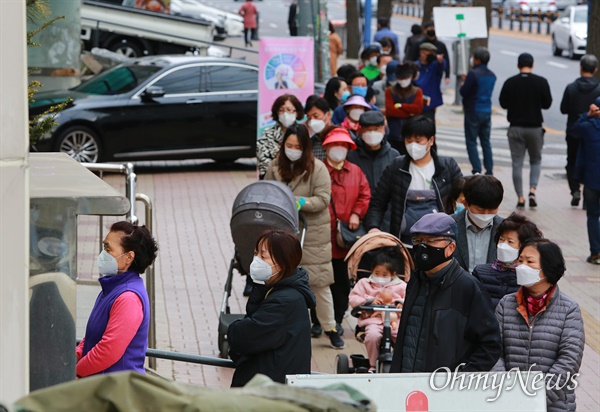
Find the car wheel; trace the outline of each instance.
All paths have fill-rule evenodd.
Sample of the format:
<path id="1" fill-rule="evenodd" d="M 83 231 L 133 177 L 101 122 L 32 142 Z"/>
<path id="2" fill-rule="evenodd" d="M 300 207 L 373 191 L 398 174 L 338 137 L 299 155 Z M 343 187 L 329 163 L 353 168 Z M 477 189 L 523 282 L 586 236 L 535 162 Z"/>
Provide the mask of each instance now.
<path id="1" fill-rule="evenodd" d="M 108 49 L 112 51 L 125 56 L 129 58 L 141 57 L 144 55 L 143 51 L 139 45 L 133 42 L 126 39 L 122 39 L 121 41 L 113 43 Z"/>
<path id="2" fill-rule="evenodd" d="M 573 43 L 571 39 L 569 39 L 568 51 L 568 55 L 571 60 L 576 60 L 578 56 L 575 53 L 574 47 Z"/>
<path id="3" fill-rule="evenodd" d="M 350 372 L 349 365 L 349 360 L 347 355 L 343 354 L 339 354 L 336 358 L 336 374 L 347 374 Z"/>
<path id="4" fill-rule="evenodd" d="M 561 49 L 557 46 L 556 41 L 554 36 L 552 36 L 552 41 L 551 45 L 552 49 L 552 52 L 554 56 L 561 56 L 562 54 L 562 49 Z"/>
<path id="5" fill-rule="evenodd" d="M 101 149 L 100 140 L 97 134 L 92 130 L 84 126 L 74 126 L 64 131 L 60 136 L 58 140 L 57 149 L 58 152 L 66 153 L 75 160 L 82 163 L 96 163 L 100 161 L 101 157 Z"/>

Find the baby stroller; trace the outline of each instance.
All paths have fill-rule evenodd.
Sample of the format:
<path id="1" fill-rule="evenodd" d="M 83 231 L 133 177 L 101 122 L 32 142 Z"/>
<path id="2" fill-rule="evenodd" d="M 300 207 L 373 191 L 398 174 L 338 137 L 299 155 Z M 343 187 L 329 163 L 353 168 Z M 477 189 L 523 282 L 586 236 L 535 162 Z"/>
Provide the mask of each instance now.
<path id="1" fill-rule="evenodd" d="M 396 271 L 404 281 L 408 282 L 414 266 L 412 259 L 408 250 L 397 237 L 385 232 L 368 233 L 359 239 L 350 250 L 345 258 L 348 263 L 348 275 L 355 281 L 370 275 L 373 261 L 376 255 L 382 252 L 395 253 L 400 257 Z M 355 317 L 359 317 L 363 311 L 378 311 L 384 313 L 383 335 L 380 344 L 378 360 L 376 366 L 376 373 L 388 373 L 390 368 L 392 359 L 392 337 L 390 313 L 399 313 L 403 310 L 393 305 L 362 305 L 354 308 L 351 313 Z M 369 359 L 360 354 L 350 354 L 351 366 L 348 356 L 344 354 L 338 354 L 336 360 L 336 373 L 340 374 L 355 373 L 367 373 L 369 369 Z"/>
<path id="2" fill-rule="evenodd" d="M 231 233 L 235 247 L 235 252 L 230 264 L 220 311 L 218 337 L 219 357 L 228 358 L 229 348 L 227 337 L 228 326 L 234 321 L 244 317 L 244 314 L 231 314 L 228 300 L 231 295 L 234 268 L 243 276 L 248 275 L 250 265 L 253 259 L 256 241 L 265 230 L 276 229 L 287 231 L 295 235 L 299 235 L 299 220 L 302 221 L 302 227 L 301 244 L 303 245 L 307 226 L 305 221 L 298 213 L 295 197 L 287 186 L 279 182 L 273 181 L 259 181 L 249 185 L 240 191 L 234 202 L 230 224 Z"/>

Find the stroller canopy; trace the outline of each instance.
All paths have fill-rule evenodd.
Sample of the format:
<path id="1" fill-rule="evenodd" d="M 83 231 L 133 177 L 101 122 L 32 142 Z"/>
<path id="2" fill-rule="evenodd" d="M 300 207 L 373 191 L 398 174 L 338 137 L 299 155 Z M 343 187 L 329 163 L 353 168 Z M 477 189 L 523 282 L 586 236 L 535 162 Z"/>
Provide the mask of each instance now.
<path id="1" fill-rule="evenodd" d="M 299 220 L 295 197 L 291 191 L 285 184 L 275 181 L 257 181 L 242 189 L 235 199 L 232 210 L 232 217 L 230 223 L 231 232 L 236 251 L 236 256 L 244 272 L 248 273 L 253 256 L 256 242 L 261 233 L 270 229 L 277 229 L 287 231 L 295 235 L 299 234 Z"/>

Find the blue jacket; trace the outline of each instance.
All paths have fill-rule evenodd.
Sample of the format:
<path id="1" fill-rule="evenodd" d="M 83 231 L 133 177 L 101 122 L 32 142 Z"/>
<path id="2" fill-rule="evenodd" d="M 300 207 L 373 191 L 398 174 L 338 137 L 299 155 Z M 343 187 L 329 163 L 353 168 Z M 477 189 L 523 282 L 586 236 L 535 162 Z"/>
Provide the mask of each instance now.
<path id="1" fill-rule="evenodd" d="M 464 83 L 460 89 L 460 93 L 463 98 L 463 107 L 465 112 L 491 113 L 492 104 L 491 99 L 493 90 L 496 80 L 496 75 L 483 64 L 475 67 L 468 73 Z"/>
<path id="2" fill-rule="evenodd" d="M 415 62 L 419 68 L 419 77 L 414 83 L 423 90 L 424 96 L 429 96 L 431 99 L 430 105 L 425 105 L 423 111 L 426 112 L 430 112 L 434 111 L 436 107 L 443 105 L 442 93 L 441 90 L 440 85 L 446 66 L 446 61 L 444 60 L 441 64 L 436 60 L 429 64 L 424 65 L 419 61 Z"/>
<path id="3" fill-rule="evenodd" d="M 375 33 L 374 38 L 374 42 L 379 42 L 382 38 L 387 37 L 391 38 L 393 40 L 395 47 L 396 52 L 398 56 L 394 56 L 396 60 L 399 60 L 399 54 L 400 50 L 397 35 L 388 27 L 384 27 Z"/>
<path id="4" fill-rule="evenodd" d="M 580 139 L 576 162 L 576 178 L 587 187 L 594 190 L 600 190 L 600 118 L 590 118 L 587 113 L 582 115 L 573 126 L 573 136 Z"/>
<path id="5" fill-rule="evenodd" d="M 341 125 L 341 124 L 347 116 L 347 114 L 342 104 L 334 109 L 332 119 L 332 123 L 335 125 Z M 370 105 L 372 110 L 375 110 L 380 111 L 380 110 L 377 106 L 369 104 Z"/>

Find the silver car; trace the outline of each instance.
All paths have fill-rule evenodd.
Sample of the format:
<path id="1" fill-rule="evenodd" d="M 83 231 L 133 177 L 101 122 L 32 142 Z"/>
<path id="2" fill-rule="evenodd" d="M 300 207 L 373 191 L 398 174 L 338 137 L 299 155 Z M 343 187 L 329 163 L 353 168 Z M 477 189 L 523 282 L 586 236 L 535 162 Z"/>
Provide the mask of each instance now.
<path id="1" fill-rule="evenodd" d="M 552 47 L 552 51 L 555 56 L 561 56 L 564 49 L 568 51 L 568 55 L 572 60 L 577 58 L 586 53 L 588 26 L 587 22 L 588 14 L 588 6 L 572 6 L 566 8 L 551 25 Z"/>

